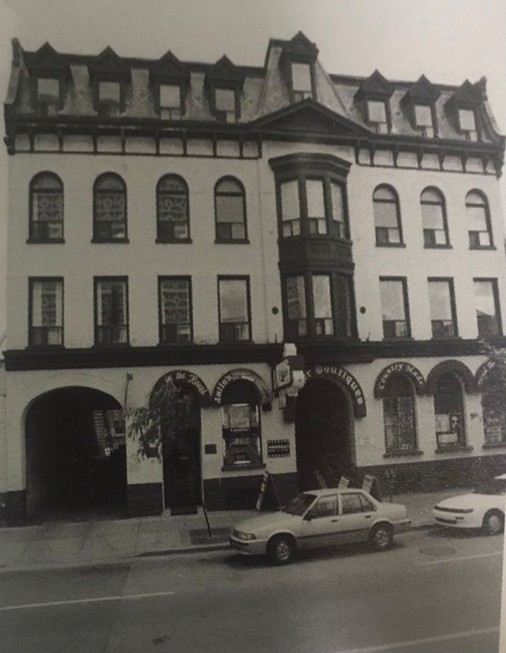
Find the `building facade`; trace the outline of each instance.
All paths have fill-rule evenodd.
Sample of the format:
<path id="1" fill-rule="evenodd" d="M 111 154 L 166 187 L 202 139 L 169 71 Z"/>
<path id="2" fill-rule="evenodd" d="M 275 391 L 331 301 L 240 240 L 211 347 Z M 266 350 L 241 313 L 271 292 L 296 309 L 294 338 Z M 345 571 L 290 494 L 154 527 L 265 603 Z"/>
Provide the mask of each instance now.
<path id="1" fill-rule="evenodd" d="M 6 143 L 9 156 L 8 303 L 6 366 L 6 436 L 2 477 L 8 514 L 13 522 L 54 510 L 107 509 L 134 514 L 151 514 L 205 503 L 210 510 L 253 506 L 264 470 L 270 472 L 282 501 L 301 489 L 338 482 L 342 475 L 359 484 L 367 472 L 400 492 L 463 484 L 506 465 L 506 405 L 492 400 L 494 371 L 483 354 L 482 339 L 504 346 L 506 275 L 503 225 L 498 186 L 504 147 L 487 101 L 485 80 L 449 87 L 421 78 L 412 82 L 386 80 L 377 70 L 368 79 L 330 74 L 321 66 L 317 46 L 299 32 L 291 41 L 270 40 L 263 67 L 236 66 L 225 56 L 214 64 L 181 62 L 171 51 L 155 61 L 119 57 L 110 47 L 97 56 L 59 54 L 48 44 L 30 53 L 14 41 L 12 71 L 5 107 Z M 124 410 L 149 405 L 150 396 L 170 380 L 180 392 L 179 412 L 160 452 L 140 457 L 136 440 L 125 435 Z"/>

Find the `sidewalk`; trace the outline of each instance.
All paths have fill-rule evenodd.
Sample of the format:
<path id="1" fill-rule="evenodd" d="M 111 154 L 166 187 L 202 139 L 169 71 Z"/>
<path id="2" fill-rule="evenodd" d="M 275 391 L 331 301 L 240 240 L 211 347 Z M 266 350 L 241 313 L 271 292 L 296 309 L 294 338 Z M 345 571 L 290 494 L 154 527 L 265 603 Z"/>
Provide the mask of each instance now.
<path id="1" fill-rule="evenodd" d="M 50 522 L 33 526 L 0 528 L 0 571 L 96 564 L 182 552 L 198 552 L 228 548 L 228 533 L 233 523 L 260 514 L 255 511 L 225 511 L 208 513 L 212 536 L 209 536 L 204 513 L 200 510 L 197 515 L 173 516 L 167 511 L 161 516 L 100 521 L 68 522 Z M 423 528 L 432 524 L 432 508 L 439 500 L 466 491 L 459 489 L 445 492 L 395 495 L 392 501 L 405 504 L 414 528 Z"/>

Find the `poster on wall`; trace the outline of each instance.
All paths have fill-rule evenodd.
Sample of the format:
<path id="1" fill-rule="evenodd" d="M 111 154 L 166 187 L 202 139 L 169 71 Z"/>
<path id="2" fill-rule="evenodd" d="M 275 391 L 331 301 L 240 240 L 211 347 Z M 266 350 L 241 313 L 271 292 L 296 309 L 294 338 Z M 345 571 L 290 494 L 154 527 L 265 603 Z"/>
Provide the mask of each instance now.
<path id="1" fill-rule="evenodd" d="M 448 414 L 436 414 L 436 433 L 445 433 L 449 431 L 450 422 Z"/>

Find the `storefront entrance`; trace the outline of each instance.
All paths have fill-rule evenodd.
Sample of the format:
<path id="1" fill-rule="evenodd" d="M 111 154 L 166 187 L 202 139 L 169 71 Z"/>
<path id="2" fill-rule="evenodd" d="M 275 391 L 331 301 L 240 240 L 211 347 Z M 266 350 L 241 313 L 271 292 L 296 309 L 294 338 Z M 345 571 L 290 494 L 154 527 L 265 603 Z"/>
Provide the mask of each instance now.
<path id="1" fill-rule="evenodd" d="M 28 410 L 25 423 L 26 437 L 26 479 L 27 483 L 26 506 L 28 518 L 85 518 L 101 514 L 113 516 L 123 514 L 126 507 L 126 463 L 124 422 L 121 407 L 113 397 L 96 390 L 79 387 L 72 387 L 53 391 L 37 399 Z"/>
<path id="2" fill-rule="evenodd" d="M 309 379 L 299 394 L 296 405 L 296 437 L 298 482 L 300 491 L 320 487 L 324 484 L 328 487 L 335 487 L 339 482 L 341 475 L 353 479 L 355 468 L 353 459 L 352 438 L 352 425 L 349 400 L 337 383 L 326 379 Z"/>
<path id="3" fill-rule="evenodd" d="M 163 466 L 164 488 L 164 506 L 170 508 L 172 514 L 185 514 L 197 512 L 197 506 L 201 504 L 201 474 L 200 451 L 201 424 L 200 405 L 199 398 L 194 388 L 189 383 L 175 383 L 179 393 L 176 401 L 174 423 L 165 425 L 163 432 Z"/>

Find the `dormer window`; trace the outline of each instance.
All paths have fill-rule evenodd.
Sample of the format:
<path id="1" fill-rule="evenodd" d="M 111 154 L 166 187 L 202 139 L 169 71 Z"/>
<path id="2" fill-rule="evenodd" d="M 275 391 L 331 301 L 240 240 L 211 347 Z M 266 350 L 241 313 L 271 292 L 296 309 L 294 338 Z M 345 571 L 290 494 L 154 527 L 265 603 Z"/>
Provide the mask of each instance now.
<path id="1" fill-rule="evenodd" d="M 181 120 L 182 116 L 181 89 L 178 84 L 160 84 L 159 89 L 160 109 L 159 111 L 161 119 L 168 120 Z"/>
<path id="2" fill-rule="evenodd" d="M 39 108 L 44 115 L 56 115 L 60 101 L 60 80 L 57 78 L 37 78 L 37 101 Z"/>
<path id="3" fill-rule="evenodd" d="M 233 123 L 237 122 L 236 99 L 235 91 L 231 89 L 217 88 L 215 90 L 215 107 L 218 117 L 228 123 Z"/>
<path id="4" fill-rule="evenodd" d="M 292 80 L 292 88 L 294 101 L 298 102 L 305 99 L 313 97 L 311 73 L 311 65 L 308 63 L 302 63 L 292 62 L 291 66 Z"/>
<path id="5" fill-rule="evenodd" d="M 98 108 L 101 115 L 117 116 L 120 112 L 121 90 L 121 86 L 119 81 L 99 81 L 98 88 Z"/>
<path id="6" fill-rule="evenodd" d="M 416 104 L 414 108 L 415 116 L 415 125 L 417 129 L 421 130 L 423 136 L 430 138 L 434 137 L 435 133 L 434 128 L 432 110 L 431 106 L 428 105 Z"/>
<path id="7" fill-rule="evenodd" d="M 367 102 L 368 118 L 368 122 L 375 128 L 377 133 L 388 133 L 388 124 L 386 106 L 385 101 L 370 100 Z"/>
<path id="8" fill-rule="evenodd" d="M 475 113 L 473 109 L 459 109 L 458 111 L 459 127 L 461 132 L 465 133 L 467 138 L 472 141 L 477 141 L 477 130 L 476 126 Z"/>

